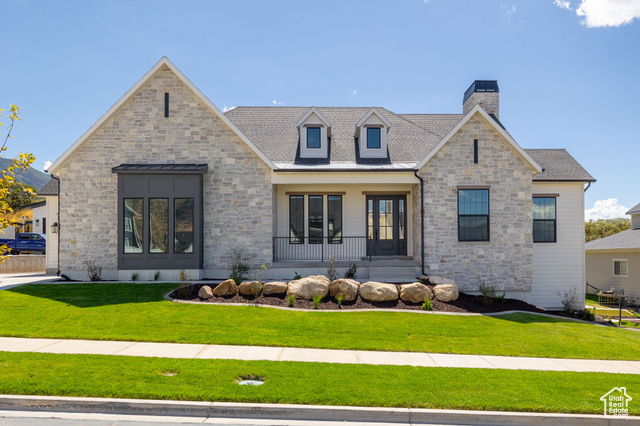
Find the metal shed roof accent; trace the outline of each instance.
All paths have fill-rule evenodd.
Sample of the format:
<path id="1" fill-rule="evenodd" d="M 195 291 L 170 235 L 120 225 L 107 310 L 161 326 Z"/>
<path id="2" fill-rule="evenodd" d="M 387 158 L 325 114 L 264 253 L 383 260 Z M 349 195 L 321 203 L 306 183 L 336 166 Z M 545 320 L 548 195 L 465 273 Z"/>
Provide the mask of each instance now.
<path id="1" fill-rule="evenodd" d="M 113 173 L 129 173 L 162 174 L 205 174 L 208 170 L 208 164 L 122 164 L 111 169 Z"/>

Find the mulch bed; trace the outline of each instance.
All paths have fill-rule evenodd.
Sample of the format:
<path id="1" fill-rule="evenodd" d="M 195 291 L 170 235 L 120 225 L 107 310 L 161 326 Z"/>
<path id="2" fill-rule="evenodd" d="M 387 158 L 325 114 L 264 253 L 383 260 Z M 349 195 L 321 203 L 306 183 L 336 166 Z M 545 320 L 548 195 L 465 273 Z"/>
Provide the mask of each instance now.
<path id="1" fill-rule="evenodd" d="M 518 310 L 544 314 L 545 311 L 523 301 L 514 299 L 504 299 L 500 302 L 494 302 L 490 307 L 483 304 L 480 297 L 460 293 L 459 298 L 451 302 L 443 302 L 433 299 L 432 311 L 466 313 L 492 313 L 513 310 Z M 196 301 L 206 303 L 226 303 L 288 307 L 289 305 L 286 295 L 261 295 L 256 299 L 252 296 L 237 295 L 230 297 L 214 297 L 207 299 L 202 299 L 197 296 L 199 290 L 204 284 L 192 284 L 182 289 L 182 294 L 178 295 L 176 290 L 169 295 L 177 299 L 189 301 Z M 319 304 L 318 310 L 337 310 L 382 309 L 386 308 L 410 310 L 423 310 L 421 302 L 416 304 L 400 300 L 389 302 L 372 302 L 362 299 L 359 294 L 354 302 L 343 302 L 339 309 L 336 300 L 328 296 Z M 293 308 L 314 310 L 313 301 L 297 299 Z M 212 283 L 210 287 L 216 287 Z M 427 285 L 433 289 L 433 285 Z"/>

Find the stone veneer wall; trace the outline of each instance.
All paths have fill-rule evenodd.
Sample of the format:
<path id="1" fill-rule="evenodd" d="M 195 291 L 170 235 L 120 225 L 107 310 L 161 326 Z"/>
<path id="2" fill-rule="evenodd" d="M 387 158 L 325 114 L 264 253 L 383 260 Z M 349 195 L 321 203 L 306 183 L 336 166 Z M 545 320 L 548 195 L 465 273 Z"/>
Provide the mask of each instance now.
<path id="1" fill-rule="evenodd" d="M 431 274 L 452 277 L 463 290 L 471 291 L 476 290 L 479 282 L 492 283 L 503 291 L 531 290 L 533 269 L 532 216 L 532 178 L 533 170 L 500 134 L 477 112 L 419 172 L 425 181 L 425 259 Z M 490 185 L 490 242 L 459 242 L 457 225 L 457 186 Z M 473 164 L 473 139 L 479 140 L 479 164 Z"/>
<path id="2" fill-rule="evenodd" d="M 167 67 L 162 67 L 122 106 L 53 172 L 61 177 L 61 228 L 60 257 L 61 271 L 81 279 L 86 278 L 84 260 L 94 261 L 103 266 L 103 279 L 115 279 L 117 266 L 117 175 L 111 172 L 112 167 L 125 163 L 158 164 L 189 163 L 209 164 L 209 171 L 203 176 L 204 242 L 204 269 L 227 267 L 231 251 L 237 247 L 245 248 L 252 258 L 251 264 L 270 264 L 272 259 L 271 229 L 272 225 L 272 186 L 270 182 L 270 168 Z M 170 117 L 164 118 L 164 92 L 170 92 Z"/>

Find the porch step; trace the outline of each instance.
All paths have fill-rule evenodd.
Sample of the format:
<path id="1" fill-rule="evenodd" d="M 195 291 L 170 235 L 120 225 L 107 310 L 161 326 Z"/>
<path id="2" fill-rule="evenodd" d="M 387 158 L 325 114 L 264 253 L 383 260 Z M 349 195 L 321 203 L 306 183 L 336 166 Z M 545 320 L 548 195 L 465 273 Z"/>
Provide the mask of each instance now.
<path id="1" fill-rule="evenodd" d="M 413 282 L 417 280 L 418 272 L 416 269 L 416 265 L 411 264 L 404 266 L 369 266 L 369 279 L 373 281 L 388 282 L 398 283 L 407 282 Z"/>

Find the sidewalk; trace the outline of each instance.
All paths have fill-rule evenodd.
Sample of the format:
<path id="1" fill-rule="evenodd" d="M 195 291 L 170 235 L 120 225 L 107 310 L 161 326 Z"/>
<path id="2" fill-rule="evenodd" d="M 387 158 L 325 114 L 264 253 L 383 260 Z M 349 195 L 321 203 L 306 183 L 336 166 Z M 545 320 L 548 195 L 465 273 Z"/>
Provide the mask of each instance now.
<path id="1" fill-rule="evenodd" d="M 4 290 L 26 284 L 37 284 L 56 283 L 60 283 L 61 279 L 57 275 L 52 275 L 33 273 L 9 273 L 5 274 L 0 274 L 0 290 Z"/>
<path id="2" fill-rule="evenodd" d="M 68 340 L 58 339 L 35 339 L 0 337 L 0 351 L 70 354 L 87 354 L 198 359 L 232 359 L 252 361 L 261 360 L 276 361 L 317 362 L 352 364 L 389 365 L 431 367 L 481 368 L 498 369 L 556 371 L 593 372 L 632 374 L 640 374 L 640 361 L 621 361 L 568 359 L 449 354 L 318 349 L 273 347 L 161 343 L 115 341 Z"/>

